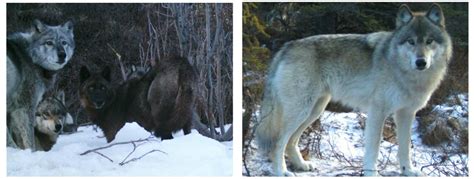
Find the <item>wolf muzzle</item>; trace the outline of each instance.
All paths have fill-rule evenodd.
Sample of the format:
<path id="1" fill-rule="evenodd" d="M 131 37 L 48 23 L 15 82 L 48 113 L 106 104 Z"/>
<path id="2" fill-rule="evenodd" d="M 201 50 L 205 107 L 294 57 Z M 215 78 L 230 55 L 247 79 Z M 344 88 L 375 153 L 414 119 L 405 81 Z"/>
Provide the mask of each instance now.
<path id="1" fill-rule="evenodd" d="M 418 70 L 422 70 L 426 69 L 426 65 L 427 65 L 425 58 L 418 58 L 415 62 L 416 67 Z"/>
<path id="2" fill-rule="evenodd" d="M 64 49 L 62 48 L 58 48 L 58 59 L 57 63 L 61 65 L 66 62 L 66 56 L 67 56 Z"/>

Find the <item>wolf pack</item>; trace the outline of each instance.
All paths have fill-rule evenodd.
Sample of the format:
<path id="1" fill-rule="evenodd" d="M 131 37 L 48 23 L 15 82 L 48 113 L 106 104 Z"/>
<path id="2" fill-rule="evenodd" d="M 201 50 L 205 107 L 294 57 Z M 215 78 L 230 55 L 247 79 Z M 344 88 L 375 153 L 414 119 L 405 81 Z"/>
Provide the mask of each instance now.
<path id="1" fill-rule="evenodd" d="M 407 5 L 402 5 L 396 16 L 396 27 L 393 31 L 361 34 L 318 35 L 287 42 L 275 56 L 271 64 L 265 86 L 264 98 L 261 107 L 261 119 L 256 130 L 259 151 L 267 155 L 272 163 L 273 174 L 279 176 L 295 176 L 287 168 L 284 156 L 296 170 L 311 171 L 315 166 L 304 160 L 298 147 L 299 138 L 305 129 L 318 119 L 330 101 L 337 101 L 368 113 L 364 136 L 365 154 L 363 162 L 363 175 L 373 176 L 378 174 L 376 166 L 384 119 L 393 114 L 397 128 L 398 142 L 398 157 L 401 175 L 412 176 L 423 176 L 421 172 L 412 165 L 410 137 L 412 122 L 417 111 L 423 108 L 445 75 L 452 53 L 452 42 L 445 28 L 445 20 L 441 6 L 434 3 L 426 12 L 412 12 Z M 7 146 L 23 149 L 42 150 L 48 151 L 52 148 L 65 125 L 73 123 L 73 119 L 67 111 L 64 92 L 51 92 L 56 80 L 56 75 L 72 58 L 75 47 L 73 25 L 69 22 L 56 26 L 49 26 L 35 19 L 29 32 L 15 33 L 7 37 Z M 128 122 L 136 122 L 145 129 L 163 140 L 173 138 L 172 133 L 182 129 L 186 135 L 191 132 L 194 108 L 196 72 L 186 58 L 175 56 L 170 56 L 161 60 L 159 66 L 148 68 L 132 68 L 127 80 L 116 86 L 112 85 L 111 69 L 107 67 L 98 71 L 92 71 L 84 65 L 80 70 L 80 104 L 85 110 L 90 120 L 102 130 L 108 143 L 113 141 L 118 131 Z"/>
<path id="2" fill-rule="evenodd" d="M 74 53 L 75 45 L 73 29 L 73 24 L 69 21 L 63 24 L 55 26 L 47 25 L 38 20 L 34 20 L 28 32 L 19 32 L 8 36 L 7 41 L 7 146 L 22 149 L 30 149 L 34 151 L 48 151 L 52 149 L 60 133 L 75 123 L 66 106 L 65 96 L 64 92 L 54 88 L 57 74 L 71 59 Z M 113 84 L 110 67 L 106 67 L 100 72 L 90 71 L 86 65 L 80 68 L 80 104 L 85 110 L 90 121 L 102 130 L 108 143 L 113 141 L 118 131 L 128 122 L 136 122 L 144 128 L 163 140 L 173 138 L 172 133 L 183 129 L 185 134 L 191 133 L 191 121 L 194 110 L 194 83 L 196 79 L 196 72 L 187 59 L 176 56 L 161 58 L 159 67 L 137 68 L 134 65 L 127 75 L 128 79 L 117 86 Z"/>

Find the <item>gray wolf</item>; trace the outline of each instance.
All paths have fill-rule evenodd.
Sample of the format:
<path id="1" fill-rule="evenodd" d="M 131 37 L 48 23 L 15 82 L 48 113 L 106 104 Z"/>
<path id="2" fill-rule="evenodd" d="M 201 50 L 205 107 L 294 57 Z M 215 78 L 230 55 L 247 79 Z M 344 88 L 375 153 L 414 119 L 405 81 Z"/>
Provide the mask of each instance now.
<path id="1" fill-rule="evenodd" d="M 187 59 L 179 57 L 170 57 L 161 60 L 157 67 L 151 69 L 146 74 L 138 75 L 115 87 L 112 84 L 109 68 L 105 68 L 99 73 L 91 73 L 87 67 L 82 67 L 80 73 L 81 84 L 79 93 L 80 97 L 81 105 L 85 110 L 92 122 L 102 129 L 107 141 L 110 142 L 115 139 L 116 133 L 124 126 L 126 122 L 136 122 L 146 130 L 154 133 L 154 135 L 163 139 L 173 139 L 172 132 L 182 129 L 186 135 L 191 132 L 192 116 L 194 109 L 194 93 L 193 88 L 196 77 L 195 71 L 189 63 Z"/>
<path id="2" fill-rule="evenodd" d="M 37 106 L 45 92 L 50 89 L 55 82 L 55 73 L 67 64 L 74 52 L 73 26 L 70 21 L 58 26 L 52 26 L 46 25 L 38 20 L 35 20 L 29 32 L 12 34 L 7 37 L 7 131 L 7 145 L 13 147 L 18 147 L 22 149 L 30 148 L 35 150 L 34 129 L 35 113 Z"/>
<path id="3" fill-rule="evenodd" d="M 71 116 L 68 112 L 65 106 L 65 96 L 63 91 L 61 91 L 56 94 L 47 97 L 43 96 L 43 100 L 39 103 L 35 115 L 35 140 L 38 151 L 39 150 L 49 151 L 56 142 L 58 137 L 59 133 L 62 132 L 63 127 L 67 122 L 72 120 Z"/>
<path id="4" fill-rule="evenodd" d="M 452 46 L 450 37 L 445 28 L 445 19 L 441 8 L 438 4 L 434 4 L 425 12 L 412 12 L 407 5 L 402 5 L 397 13 L 396 22 L 396 29 L 390 32 L 378 32 L 364 35 L 354 34 L 328 35 L 319 35 L 289 42 L 276 54 L 271 65 L 266 83 L 261 113 L 262 118 L 256 130 L 256 135 L 260 150 L 269 155 L 275 175 L 293 176 L 287 169 L 284 156 L 285 152 L 289 160 L 294 168 L 306 171 L 312 170 L 313 166 L 303 159 L 297 145 L 302 132 L 317 119 L 331 100 L 336 101 L 368 113 L 364 132 L 365 154 L 363 161 L 363 169 L 364 175 L 369 176 L 377 175 L 376 163 L 379 151 L 379 146 L 385 118 L 392 114 L 396 122 L 399 147 L 398 153 L 401 175 L 414 176 L 424 175 L 420 171 L 414 168 L 411 163 L 410 138 L 410 129 L 416 112 L 425 106 L 431 95 L 439 85 L 445 74 L 452 54 Z"/>

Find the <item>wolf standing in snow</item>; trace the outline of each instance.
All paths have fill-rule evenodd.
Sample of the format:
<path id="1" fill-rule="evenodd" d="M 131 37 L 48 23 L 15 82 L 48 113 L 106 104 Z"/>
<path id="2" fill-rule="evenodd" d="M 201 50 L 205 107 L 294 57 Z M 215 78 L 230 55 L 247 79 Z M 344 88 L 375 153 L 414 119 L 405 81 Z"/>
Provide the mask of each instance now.
<path id="1" fill-rule="evenodd" d="M 30 148 L 36 151 L 34 134 L 35 118 L 35 113 L 37 106 L 46 90 L 47 90 L 55 83 L 55 73 L 66 65 L 73 55 L 75 44 L 73 38 L 73 27 L 71 22 L 66 22 L 65 24 L 57 26 L 48 26 L 37 20 L 35 20 L 29 33 L 17 33 L 13 34 L 7 38 L 7 128 L 7 146 L 16 147 L 23 149 Z"/>
<path id="2" fill-rule="evenodd" d="M 295 168 L 306 171 L 312 171 L 313 167 L 309 162 L 304 161 L 297 145 L 300 137 L 304 130 L 318 118 L 330 101 L 337 101 L 369 113 L 365 129 L 365 154 L 363 162 L 363 171 L 366 176 L 378 175 L 376 165 L 384 122 L 386 117 L 393 113 L 397 128 L 397 136 L 399 144 L 398 158 L 400 165 L 401 175 L 412 176 L 424 175 L 412 166 L 410 148 L 411 126 L 416 112 L 425 106 L 431 95 L 439 85 L 445 74 L 451 57 L 452 47 L 451 40 L 445 28 L 445 20 L 441 7 L 437 4 L 433 4 L 427 12 L 412 12 L 407 5 L 401 5 L 396 18 L 396 29 L 391 32 L 379 32 L 362 35 L 352 34 L 330 35 L 319 35 L 289 42 L 277 53 L 272 62 L 266 84 L 261 116 L 262 120 L 257 129 L 257 139 L 259 143 L 259 149 L 268 154 L 272 162 L 273 171 L 275 175 L 293 176 L 287 169 L 284 156 L 285 152 L 289 161 Z"/>
<path id="3" fill-rule="evenodd" d="M 129 79 L 117 87 L 112 85 L 110 68 L 104 68 L 101 73 L 92 72 L 85 66 L 81 68 L 80 75 L 81 83 L 79 92 L 81 105 L 84 108 L 92 122 L 101 128 L 106 138 L 107 142 L 113 141 L 118 131 L 128 122 L 136 122 L 146 130 L 163 139 L 173 139 L 172 133 L 182 129 L 185 135 L 191 133 L 192 123 L 192 115 L 194 111 L 194 103 L 195 93 L 193 87 L 197 77 L 193 67 L 186 58 L 174 56 L 161 59 L 159 65 L 148 70 L 133 70 L 128 76 Z"/>

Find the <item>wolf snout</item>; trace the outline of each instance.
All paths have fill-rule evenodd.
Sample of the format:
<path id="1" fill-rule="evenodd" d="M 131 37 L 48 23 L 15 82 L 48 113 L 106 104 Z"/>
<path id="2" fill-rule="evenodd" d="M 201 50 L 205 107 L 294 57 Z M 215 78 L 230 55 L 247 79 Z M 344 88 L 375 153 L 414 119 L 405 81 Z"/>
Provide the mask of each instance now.
<path id="1" fill-rule="evenodd" d="M 62 127 L 62 125 L 60 124 L 56 124 L 55 127 L 55 131 L 53 132 L 57 133 L 61 131 Z"/>
<path id="2" fill-rule="evenodd" d="M 423 70 L 425 69 L 427 64 L 425 59 L 423 58 L 418 58 L 415 63 L 418 70 Z"/>
<path id="3" fill-rule="evenodd" d="M 96 109 L 100 109 L 104 106 L 105 102 L 106 101 L 96 101 L 94 104 Z"/>
<path id="4" fill-rule="evenodd" d="M 58 59 L 57 63 L 59 64 L 63 64 L 65 62 L 66 54 L 65 52 L 59 52 L 58 55 Z"/>

